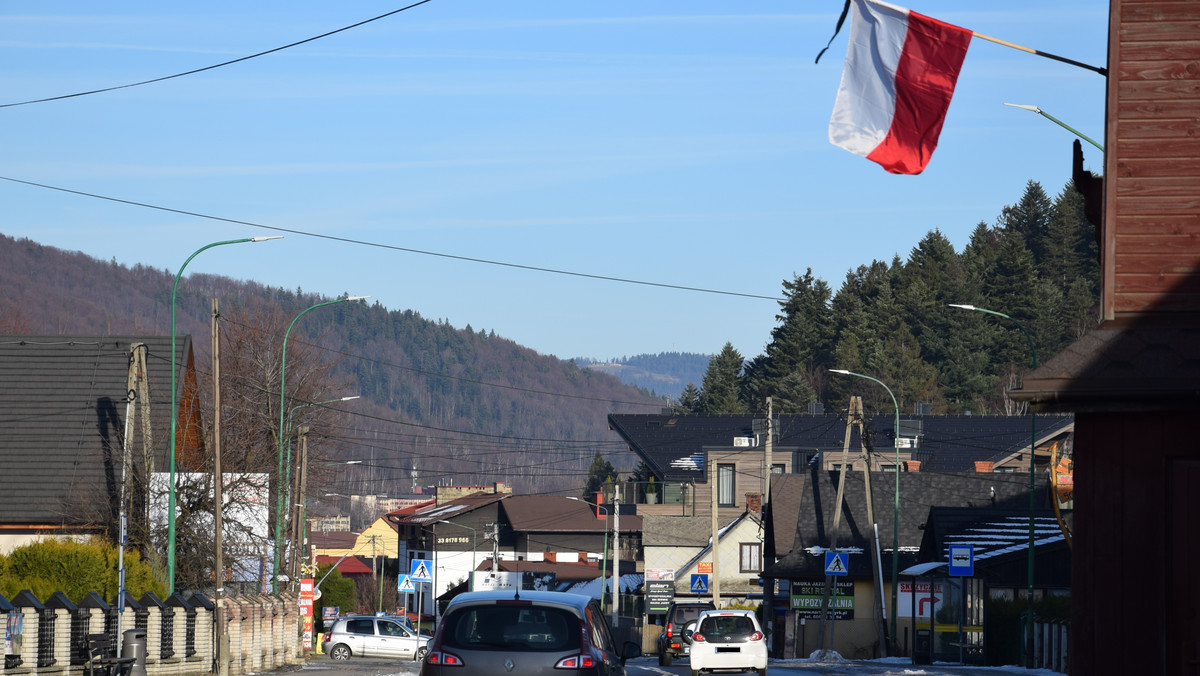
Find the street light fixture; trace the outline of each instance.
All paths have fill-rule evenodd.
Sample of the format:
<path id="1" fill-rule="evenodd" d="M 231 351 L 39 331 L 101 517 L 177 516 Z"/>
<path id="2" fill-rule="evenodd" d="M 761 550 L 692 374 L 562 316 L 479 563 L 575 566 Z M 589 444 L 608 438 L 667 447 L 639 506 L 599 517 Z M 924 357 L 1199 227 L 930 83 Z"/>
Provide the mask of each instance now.
<path id="1" fill-rule="evenodd" d="M 875 382 L 884 388 L 892 399 L 895 413 L 894 429 L 895 479 L 893 525 L 891 597 L 891 605 L 889 611 L 889 629 L 892 645 L 896 646 L 898 585 L 898 551 L 899 547 L 898 536 L 899 525 L 900 463 L 900 450 L 899 413 L 897 401 L 891 389 L 884 383 L 876 378 L 842 369 L 830 369 L 831 372 L 865 379 Z"/>
<path id="2" fill-rule="evenodd" d="M 285 436 L 285 397 L 286 351 L 288 339 L 291 331 L 297 321 L 309 311 L 322 307 L 339 303 L 364 299 L 369 296 L 348 296 L 313 305 L 300 312 L 293 318 L 286 331 L 281 351 L 280 412 L 278 443 L 278 455 L 276 480 L 277 488 L 277 505 L 276 520 L 273 546 L 272 593 L 278 593 L 278 575 L 280 563 L 280 542 L 282 538 L 283 512 L 284 505 L 283 500 L 284 491 L 280 481 L 283 477 L 284 471 L 284 455 L 283 451 Z"/>
<path id="3" fill-rule="evenodd" d="M 1027 644 L 1032 641 L 1035 547 L 1035 513 L 1036 509 L 1035 482 L 1036 415 L 1031 401 L 1029 407 L 1031 428 L 1029 466 L 1029 495 L 1030 499 L 1028 533 L 1028 578 L 1026 620 L 1021 649 L 1022 664 L 1027 666 Z M 968 304 L 948 304 L 952 307 L 979 312 L 1007 319 L 1016 325 L 1026 336 L 1031 350 L 1033 371 L 1037 369 L 1037 352 L 1032 336 L 1025 326 L 1009 315 Z"/>
<path id="4" fill-rule="evenodd" d="M 607 590 L 607 558 L 608 536 L 608 521 L 609 511 L 606 506 L 591 502 L 578 497 L 566 496 L 568 499 L 584 503 L 592 506 L 604 511 L 605 517 L 604 537 L 601 570 L 601 610 L 603 612 Z M 614 585 L 619 583 L 618 579 L 614 579 Z"/>
<path id="5" fill-rule="evenodd" d="M 475 528 L 445 520 L 440 520 L 435 523 L 440 523 L 467 529 L 472 530 L 472 567 L 468 577 L 469 591 L 474 591 L 474 573 L 477 566 L 476 560 L 477 542 L 477 531 Z"/>
<path id="6" fill-rule="evenodd" d="M 1104 148 L 1100 144 L 1041 109 L 1037 105 L 1003 103 L 1003 105 L 1030 111 L 1042 116 L 1092 144 L 1104 153 Z M 962 305 L 958 305 L 950 304 L 955 307 L 967 307 Z"/>
<path id="7" fill-rule="evenodd" d="M 176 383 L 176 299 L 178 287 L 183 271 L 196 256 L 206 250 L 217 246 L 244 243 L 253 243 L 282 238 L 282 236 L 244 238 L 211 243 L 198 249 L 187 258 L 176 274 L 172 291 L 170 307 L 171 323 L 171 353 L 170 357 L 171 373 L 171 403 L 170 412 L 168 497 L 167 596 L 173 595 L 175 583 L 176 535 L 175 517 L 176 505 L 175 475 L 176 471 L 176 441 L 178 410 Z"/>

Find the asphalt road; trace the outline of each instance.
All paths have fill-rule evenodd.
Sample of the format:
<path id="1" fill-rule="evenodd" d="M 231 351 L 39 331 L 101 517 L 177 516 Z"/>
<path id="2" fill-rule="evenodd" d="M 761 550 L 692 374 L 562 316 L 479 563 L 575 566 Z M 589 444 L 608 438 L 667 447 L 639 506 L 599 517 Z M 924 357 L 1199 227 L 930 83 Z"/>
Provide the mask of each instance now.
<path id="1" fill-rule="evenodd" d="M 848 675 L 895 676 L 919 674 L 923 676 L 1001 676 L 1008 674 L 1030 676 L 1055 676 L 1054 672 L 1046 670 L 1029 670 L 1016 667 L 1000 668 L 994 667 L 984 668 L 942 664 L 914 666 L 906 659 L 830 662 L 819 663 L 806 660 L 773 660 L 769 665 L 770 676 L 835 676 Z M 334 662 L 325 655 L 310 657 L 304 666 L 290 671 L 313 672 L 310 676 L 416 676 L 419 672 L 419 663 L 408 661 L 357 659 L 346 662 Z M 627 676 L 689 676 L 690 671 L 685 658 L 670 667 L 659 667 L 656 658 L 642 657 L 627 662 Z"/>

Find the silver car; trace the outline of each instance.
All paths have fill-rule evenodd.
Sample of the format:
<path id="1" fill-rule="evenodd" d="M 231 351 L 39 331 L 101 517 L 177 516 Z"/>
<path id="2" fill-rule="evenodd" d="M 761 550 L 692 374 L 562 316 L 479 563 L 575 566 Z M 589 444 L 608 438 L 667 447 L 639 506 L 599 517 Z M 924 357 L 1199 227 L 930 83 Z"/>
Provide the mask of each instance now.
<path id="1" fill-rule="evenodd" d="M 429 637 L 417 635 L 397 618 L 364 616 L 338 617 L 324 637 L 324 649 L 332 660 L 345 661 L 353 657 L 391 658 L 421 660 L 426 656 Z"/>
<path id="2" fill-rule="evenodd" d="M 626 658 L 640 655 L 640 647 L 629 641 L 619 651 L 606 618 L 595 601 L 586 596 L 559 592 L 535 591 L 507 592 L 462 592 L 451 601 L 436 631 L 421 670 L 421 676 L 497 676 L 511 673 L 523 676 L 549 676 L 567 673 L 591 676 L 624 676 Z"/>

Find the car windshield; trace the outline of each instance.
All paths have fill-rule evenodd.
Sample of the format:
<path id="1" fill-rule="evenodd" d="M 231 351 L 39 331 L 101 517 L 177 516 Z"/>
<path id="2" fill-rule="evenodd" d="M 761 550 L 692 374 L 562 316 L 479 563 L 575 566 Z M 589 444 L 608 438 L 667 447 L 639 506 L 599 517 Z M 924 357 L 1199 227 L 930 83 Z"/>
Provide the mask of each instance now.
<path id="1" fill-rule="evenodd" d="M 452 612 L 445 618 L 443 646 L 465 650 L 495 650 L 545 652 L 578 650 L 581 645 L 579 618 L 567 610 L 553 607 L 521 605 L 485 605 L 465 607 Z"/>
<path id="2" fill-rule="evenodd" d="M 727 616 L 719 615 L 706 617 L 700 625 L 699 632 L 707 638 L 712 637 L 746 638 L 755 632 L 754 622 L 748 617 L 743 615 L 735 615 Z"/>

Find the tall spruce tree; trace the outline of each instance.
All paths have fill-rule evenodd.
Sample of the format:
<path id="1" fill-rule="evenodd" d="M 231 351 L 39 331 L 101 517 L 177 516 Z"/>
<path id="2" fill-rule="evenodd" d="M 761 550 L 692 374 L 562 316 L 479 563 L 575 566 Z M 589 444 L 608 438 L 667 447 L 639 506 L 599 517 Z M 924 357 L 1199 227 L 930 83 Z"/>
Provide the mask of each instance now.
<path id="1" fill-rule="evenodd" d="M 740 381 L 744 360 L 742 356 L 728 341 L 721 351 L 711 359 L 703 379 L 700 401 L 699 413 L 708 414 L 743 414 L 750 411 L 740 399 Z"/>

